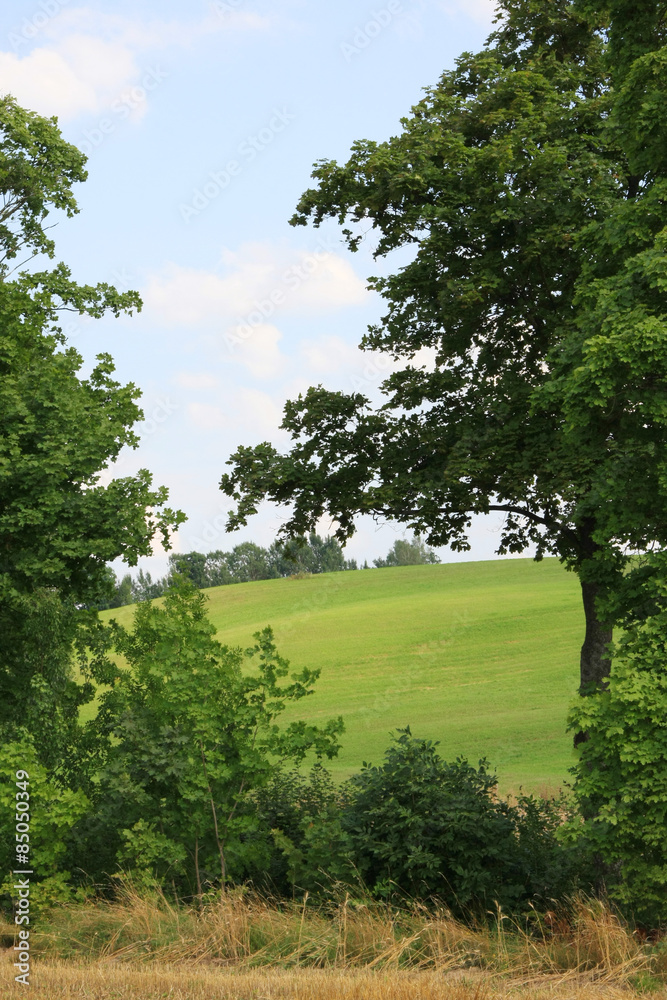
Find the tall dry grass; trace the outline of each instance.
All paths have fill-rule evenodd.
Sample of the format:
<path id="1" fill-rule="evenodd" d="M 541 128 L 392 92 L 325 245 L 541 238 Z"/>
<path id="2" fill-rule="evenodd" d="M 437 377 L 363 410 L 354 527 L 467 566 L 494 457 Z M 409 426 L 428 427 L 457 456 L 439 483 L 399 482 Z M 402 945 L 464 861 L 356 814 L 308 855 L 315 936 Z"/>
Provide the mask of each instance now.
<path id="1" fill-rule="evenodd" d="M 469 928 L 445 911 L 430 911 L 419 905 L 400 910 L 369 899 L 355 900 L 346 895 L 337 906 L 327 909 L 310 906 L 307 898 L 301 903 L 276 903 L 242 891 L 231 891 L 192 906 L 174 905 L 161 893 L 145 894 L 126 888 L 120 901 L 64 907 L 41 919 L 34 935 L 36 954 L 51 961 L 102 962 L 204 963 L 243 969 L 261 966 L 344 970 L 361 969 L 386 972 L 390 970 L 436 971 L 441 974 L 507 976 L 529 983 L 536 979 L 586 976 L 591 981 L 624 983 L 639 975 L 667 973 L 667 951 L 663 960 L 661 946 L 648 946 L 602 902 L 575 898 L 567 911 L 538 916 L 520 926 L 499 912 L 488 924 Z"/>

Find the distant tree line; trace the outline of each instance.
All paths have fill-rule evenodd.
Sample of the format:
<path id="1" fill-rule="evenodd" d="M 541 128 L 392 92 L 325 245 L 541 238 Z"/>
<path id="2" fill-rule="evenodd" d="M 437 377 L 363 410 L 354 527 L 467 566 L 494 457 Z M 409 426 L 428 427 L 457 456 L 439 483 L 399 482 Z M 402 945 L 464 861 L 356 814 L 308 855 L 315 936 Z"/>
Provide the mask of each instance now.
<path id="1" fill-rule="evenodd" d="M 396 566 L 431 564 L 435 564 L 441 561 L 436 552 L 424 543 L 419 536 L 415 534 L 411 541 L 405 540 L 396 540 L 386 557 L 374 560 L 375 567 L 380 568 Z"/>
<path id="2" fill-rule="evenodd" d="M 195 551 L 187 553 L 172 553 L 169 557 L 169 572 L 164 577 L 153 580 L 151 574 L 140 569 L 135 579 L 128 573 L 119 580 L 109 566 L 107 578 L 107 594 L 94 606 L 100 610 L 118 607 L 161 597 L 173 584 L 176 576 L 186 577 L 198 589 L 306 574 L 327 573 L 360 569 L 355 559 L 346 560 L 341 546 L 334 536 L 323 538 L 314 532 L 307 536 L 284 542 L 276 541 L 266 549 L 250 541 L 241 543 L 228 552 L 217 550 L 207 554 Z M 373 564 L 377 568 L 440 563 L 439 556 L 416 535 L 410 540 L 396 540 L 385 558 L 374 559 Z M 370 568 L 366 561 L 362 568 Z"/>

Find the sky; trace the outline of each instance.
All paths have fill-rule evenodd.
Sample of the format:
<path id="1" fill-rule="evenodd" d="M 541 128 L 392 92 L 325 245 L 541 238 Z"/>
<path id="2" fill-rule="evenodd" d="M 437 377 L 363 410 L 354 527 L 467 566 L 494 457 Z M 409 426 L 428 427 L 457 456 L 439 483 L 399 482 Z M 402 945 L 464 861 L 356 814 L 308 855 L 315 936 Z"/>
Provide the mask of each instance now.
<path id="1" fill-rule="evenodd" d="M 286 511 L 266 504 L 246 528 L 229 535 L 224 529 L 230 502 L 217 487 L 235 448 L 267 440 L 286 450 L 289 440 L 279 426 L 284 401 L 315 385 L 379 398 L 379 386 L 391 367 L 386 356 L 362 353 L 357 346 L 368 324 L 380 319 L 383 302 L 366 288 L 367 276 L 394 270 L 400 260 L 373 261 L 370 238 L 355 255 L 346 250 L 337 224 L 293 228 L 288 221 L 318 159 L 345 159 L 355 139 L 383 140 L 400 132 L 400 120 L 462 52 L 479 49 L 492 28 L 493 0 L 215 0 L 120 0 L 78 5 L 75 0 L 4 1 L 0 18 L 0 93 L 12 93 L 23 106 L 58 119 L 63 135 L 88 155 L 89 179 L 75 191 L 81 212 L 72 219 L 54 219 L 57 253 L 80 283 L 104 281 L 141 292 L 144 310 L 131 318 L 71 321 L 64 329 L 91 369 L 99 352 L 112 354 L 120 381 L 140 386 L 144 413 L 138 450 L 125 450 L 103 481 L 147 468 L 189 518 L 172 540 L 175 551 L 226 549 L 246 539 L 269 546 L 286 517 Z M 345 554 L 361 561 L 385 555 L 406 526 L 363 519 Z M 439 550 L 443 560 L 493 558 L 500 525 L 497 515 L 474 520 L 469 554 Z M 139 565 L 159 576 L 167 569 L 166 555 L 159 549 Z M 331 532 L 331 523 L 323 520 L 319 532 Z"/>

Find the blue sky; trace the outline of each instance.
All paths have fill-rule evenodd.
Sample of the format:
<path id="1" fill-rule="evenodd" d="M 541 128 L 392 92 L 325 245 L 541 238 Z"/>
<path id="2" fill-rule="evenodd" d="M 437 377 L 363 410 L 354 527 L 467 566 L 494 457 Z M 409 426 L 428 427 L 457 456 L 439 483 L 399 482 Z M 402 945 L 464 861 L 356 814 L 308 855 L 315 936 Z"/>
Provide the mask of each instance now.
<path id="1" fill-rule="evenodd" d="M 142 387 L 145 416 L 139 450 L 124 453 L 108 477 L 148 467 L 189 519 L 173 542 L 178 550 L 228 548 L 246 538 L 269 545 L 285 515 L 267 505 L 242 533 L 224 533 L 226 500 L 216 487 L 228 457 L 239 444 L 288 443 L 279 428 L 283 401 L 314 384 L 376 396 L 388 361 L 356 349 L 367 324 L 379 318 L 382 303 L 365 289 L 366 276 L 397 265 L 373 263 L 369 245 L 353 256 L 342 245 L 337 226 L 292 229 L 287 222 L 318 158 L 344 158 L 356 138 L 384 139 L 400 130 L 400 119 L 462 51 L 480 48 L 492 27 L 493 3 L 488 0 L 380 0 L 374 4 L 349 0 L 255 0 L 102 2 L 81 6 L 74 0 L 4 1 L 0 29 L 0 91 L 13 93 L 22 105 L 58 118 L 65 137 L 89 154 L 89 179 L 77 192 L 81 212 L 74 220 L 60 220 L 55 233 L 58 251 L 80 282 L 111 281 L 121 288 L 138 288 L 146 304 L 141 314 L 130 319 L 71 322 L 68 336 L 90 365 L 98 351 L 111 352 L 120 378 Z M 348 547 L 348 555 L 361 559 L 384 555 L 403 527 L 366 520 Z M 492 558 L 500 522 L 492 518 L 475 520 L 470 558 Z M 166 568 L 166 558 L 160 552 L 142 565 L 158 574 Z"/>

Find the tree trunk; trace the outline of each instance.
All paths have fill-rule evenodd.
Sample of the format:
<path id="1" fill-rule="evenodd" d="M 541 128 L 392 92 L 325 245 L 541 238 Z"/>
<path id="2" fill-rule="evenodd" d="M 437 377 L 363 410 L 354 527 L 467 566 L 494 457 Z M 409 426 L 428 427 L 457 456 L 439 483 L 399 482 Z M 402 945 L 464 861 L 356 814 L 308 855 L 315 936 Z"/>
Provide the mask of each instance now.
<path id="1" fill-rule="evenodd" d="M 606 686 L 606 678 L 610 675 L 611 661 L 606 650 L 612 639 L 612 627 L 599 619 L 596 602 L 600 589 L 597 584 L 581 581 L 582 594 L 585 617 L 585 636 L 580 655 L 580 694 L 586 695 L 597 689 Z M 580 731 L 574 737 L 575 747 L 588 739 L 588 734 Z"/>
<path id="2" fill-rule="evenodd" d="M 596 603 L 600 587 L 596 584 L 581 581 L 581 585 L 585 619 L 585 638 L 581 649 L 580 664 L 580 693 L 587 693 L 594 687 L 604 686 L 605 680 L 610 675 L 611 661 L 606 650 L 612 639 L 612 627 L 599 619 Z"/>
<path id="3" fill-rule="evenodd" d="M 198 837 L 195 837 L 195 843 L 194 858 L 196 878 L 198 896 L 200 903 L 203 895 L 200 875 L 199 858 L 199 852 Z"/>

